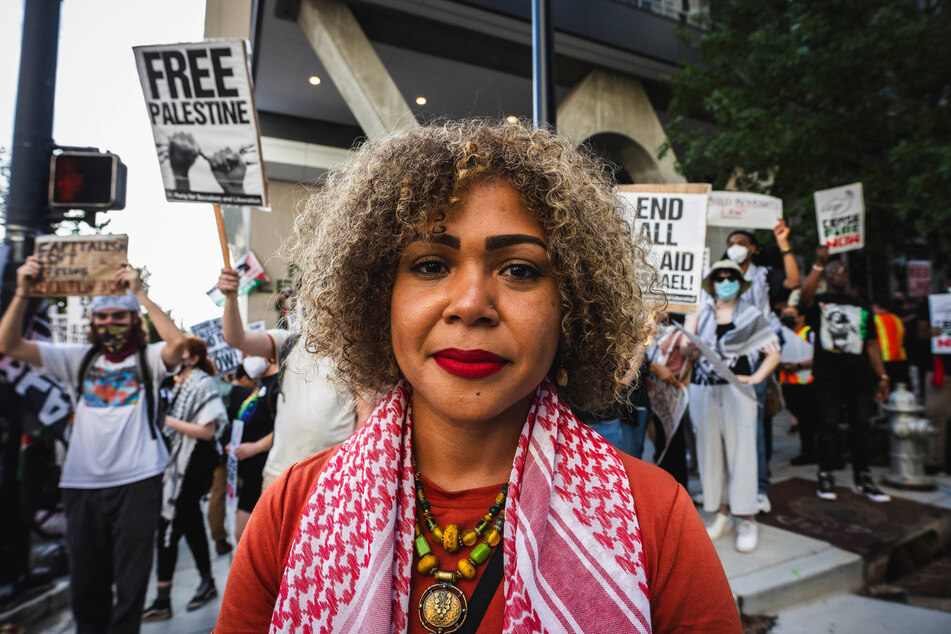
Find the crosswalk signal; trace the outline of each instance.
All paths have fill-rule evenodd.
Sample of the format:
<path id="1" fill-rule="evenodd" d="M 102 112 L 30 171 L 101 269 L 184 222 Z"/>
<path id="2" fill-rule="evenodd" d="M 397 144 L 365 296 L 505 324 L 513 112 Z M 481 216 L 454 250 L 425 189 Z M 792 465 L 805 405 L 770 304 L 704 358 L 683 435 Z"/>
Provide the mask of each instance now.
<path id="1" fill-rule="evenodd" d="M 127 168 L 115 154 L 105 152 L 66 150 L 51 157 L 49 193 L 49 203 L 51 207 L 62 209 L 73 209 L 94 211 L 98 210 L 121 209 L 125 208 L 126 180 Z"/>

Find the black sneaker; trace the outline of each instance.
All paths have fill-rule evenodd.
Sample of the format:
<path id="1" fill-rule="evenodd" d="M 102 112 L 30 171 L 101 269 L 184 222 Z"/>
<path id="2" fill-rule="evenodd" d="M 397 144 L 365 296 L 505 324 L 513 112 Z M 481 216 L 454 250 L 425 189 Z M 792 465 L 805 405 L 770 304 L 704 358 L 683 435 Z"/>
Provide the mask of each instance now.
<path id="1" fill-rule="evenodd" d="M 837 500 L 837 495 L 835 489 L 835 485 L 834 476 L 830 473 L 819 472 L 817 476 L 817 486 L 816 493 L 819 498 L 827 500 Z"/>
<path id="2" fill-rule="evenodd" d="M 210 577 L 206 579 L 203 579 L 196 593 L 187 605 L 187 610 L 192 611 L 201 607 L 218 595 L 213 578 Z"/>
<path id="3" fill-rule="evenodd" d="M 858 476 L 857 482 L 853 483 L 853 491 L 866 496 L 870 500 L 874 502 L 882 503 L 891 501 L 891 497 L 878 488 L 873 479 L 869 473 L 863 473 Z"/>
<path id="4" fill-rule="evenodd" d="M 170 602 L 162 602 L 156 599 L 143 613 L 142 622 L 154 622 L 172 619 L 172 610 L 170 606 Z"/>

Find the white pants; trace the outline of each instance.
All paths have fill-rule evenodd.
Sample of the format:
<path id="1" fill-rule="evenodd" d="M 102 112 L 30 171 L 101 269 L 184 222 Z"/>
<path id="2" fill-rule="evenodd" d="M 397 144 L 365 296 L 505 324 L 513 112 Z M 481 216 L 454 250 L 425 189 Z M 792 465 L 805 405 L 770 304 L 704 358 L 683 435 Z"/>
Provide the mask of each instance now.
<path id="1" fill-rule="evenodd" d="M 689 407 L 697 441 L 697 457 L 703 491 L 704 511 L 715 512 L 722 505 L 728 505 L 732 514 L 737 516 L 754 515 L 758 512 L 757 497 L 756 401 L 744 396 L 735 388 L 729 385 L 689 385 Z"/>

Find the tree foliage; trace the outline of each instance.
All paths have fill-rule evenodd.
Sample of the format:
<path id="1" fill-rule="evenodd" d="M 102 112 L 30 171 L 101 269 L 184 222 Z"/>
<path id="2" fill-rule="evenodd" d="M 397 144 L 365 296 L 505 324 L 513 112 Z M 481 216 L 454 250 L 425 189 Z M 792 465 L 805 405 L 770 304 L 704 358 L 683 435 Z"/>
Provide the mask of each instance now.
<path id="1" fill-rule="evenodd" d="M 737 189 L 781 196 L 800 246 L 817 244 L 812 193 L 817 190 L 860 181 L 864 184 L 869 249 L 874 253 L 924 255 L 925 248 L 941 260 L 951 237 L 951 0 L 710 0 L 714 9 L 708 30 L 691 38 L 690 44 L 701 56 L 697 63 L 689 63 L 672 82 L 671 112 L 676 116 L 669 135 L 683 173 L 693 182 L 710 182 L 720 189 L 735 175 Z M 691 125 L 688 117 L 712 122 L 713 128 Z"/>

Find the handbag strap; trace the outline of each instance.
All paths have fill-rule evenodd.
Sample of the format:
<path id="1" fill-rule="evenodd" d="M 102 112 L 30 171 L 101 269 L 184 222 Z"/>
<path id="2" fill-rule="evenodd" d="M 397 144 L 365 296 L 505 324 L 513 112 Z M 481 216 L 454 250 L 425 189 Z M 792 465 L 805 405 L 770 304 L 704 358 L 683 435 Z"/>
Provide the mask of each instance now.
<path id="1" fill-rule="evenodd" d="M 458 630 L 458 634 L 475 634 L 504 575 L 503 558 L 503 549 L 500 545 L 493 553 L 468 603 L 468 613 L 462 627 Z"/>

